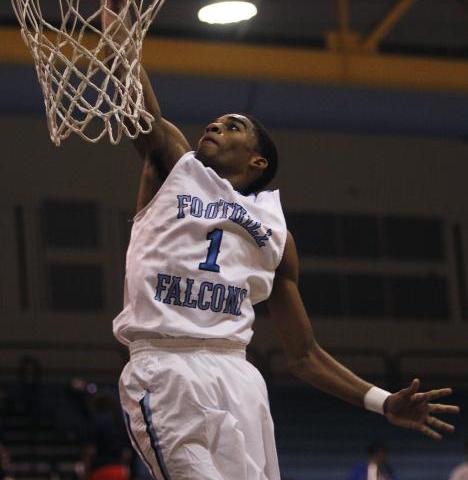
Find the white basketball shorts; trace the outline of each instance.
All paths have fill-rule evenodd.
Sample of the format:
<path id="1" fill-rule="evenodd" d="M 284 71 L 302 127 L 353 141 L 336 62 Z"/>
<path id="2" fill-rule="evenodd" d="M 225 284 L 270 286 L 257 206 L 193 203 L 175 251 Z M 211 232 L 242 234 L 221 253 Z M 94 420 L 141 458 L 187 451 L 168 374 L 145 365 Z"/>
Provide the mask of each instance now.
<path id="1" fill-rule="evenodd" d="M 224 340 L 170 339 L 137 340 L 130 345 L 130 360 L 122 372 L 119 385 L 121 401 L 130 438 L 134 447 L 157 480 L 280 480 L 273 426 L 265 383 L 257 369 L 245 359 L 245 348 Z"/>

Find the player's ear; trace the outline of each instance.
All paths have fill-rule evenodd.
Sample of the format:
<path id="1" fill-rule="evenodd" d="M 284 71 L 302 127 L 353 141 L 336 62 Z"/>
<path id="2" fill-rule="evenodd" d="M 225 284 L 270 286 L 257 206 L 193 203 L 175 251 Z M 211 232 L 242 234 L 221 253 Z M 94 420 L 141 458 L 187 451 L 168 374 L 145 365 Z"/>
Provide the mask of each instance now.
<path id="1" fill-rule="evenodd" d="M 263 171 L 268 167 L 268 160 L 261 156 L 253 156 L 251 160 L 250 165 L 254 168 Z"/>

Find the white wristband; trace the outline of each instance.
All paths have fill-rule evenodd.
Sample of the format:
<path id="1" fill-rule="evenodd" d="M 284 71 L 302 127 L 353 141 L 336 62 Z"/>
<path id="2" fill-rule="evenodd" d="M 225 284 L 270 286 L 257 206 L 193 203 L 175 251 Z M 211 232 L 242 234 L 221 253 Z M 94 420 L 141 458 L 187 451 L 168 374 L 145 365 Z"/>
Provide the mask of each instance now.
<path id="1" fill-rule="evenodd" d="M 383 406 L 385 401 L 391 394 L 390 392 L 384 390 L 374 386 L 365 394 L 364 399 L 364 406 L 366 409 L 377 413 L 384 414 Z"/>

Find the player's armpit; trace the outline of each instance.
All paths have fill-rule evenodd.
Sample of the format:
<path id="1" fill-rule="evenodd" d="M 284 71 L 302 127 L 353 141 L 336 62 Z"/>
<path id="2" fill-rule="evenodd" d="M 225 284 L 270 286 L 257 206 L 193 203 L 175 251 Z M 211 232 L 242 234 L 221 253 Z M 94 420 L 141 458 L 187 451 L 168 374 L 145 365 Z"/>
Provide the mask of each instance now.
<path id="1" fill-rule="evenodd" d="M 144 161 L 137 199 L 137 213 L 147 205 L 154 196 L 171 171 L 174 166 L 183 155 L 189 151 L 189 147 L 185 139 L 176 127 L 162 118 L 163 128 L 166 132 L 161 132 L 157 126 L 153 125 L 153 130 L 150 134 L 144 135 L 140 135 L 133 141 L 136 147 Z"/>
<path id="2" fill-rule="evenodd" d="M 140 153 L 144 158 L 137 199 L 136 214 L 140 211 L 149 203 L 161 186 L 178 160 L 189 150 L 183 144 L 176 142 L 172 143 L 170 133 L 168 138 L 161 137 L 161 142 L 170 142 L 167 148 L 155 148 L 151 144 L 158 135 L 157 129 L 152 140 L 145 140 L 141 135 L 134 141 Z M 143 141 L 148 141 L 148 145 L 142 145 Z M 167 129 L 172 130 L 171 125 Z"/>
<path id="3" fill-rule="evenodd" d="M 142 170 L 140 177 L 139 189 L 138 191 L 136 209 L 136 213 L 140 212 L 151 200 L 154 196 L 161 185 L 163 180 L 159 176 L 153 165 L 149 162 L 145 161 L 143 165 Z"/>

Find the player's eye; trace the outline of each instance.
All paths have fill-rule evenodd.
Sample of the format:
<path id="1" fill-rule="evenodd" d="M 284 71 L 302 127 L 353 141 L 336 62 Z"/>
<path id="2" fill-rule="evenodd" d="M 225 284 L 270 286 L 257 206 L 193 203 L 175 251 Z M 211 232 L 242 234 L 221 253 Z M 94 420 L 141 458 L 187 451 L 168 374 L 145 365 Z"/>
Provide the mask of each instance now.
<path id="1" fill-rule="evenodd" d="M 227 126 L 228 130 L 240 131 L 240 129 L 237 124 L 233 123 L 229 123 Z"/>

